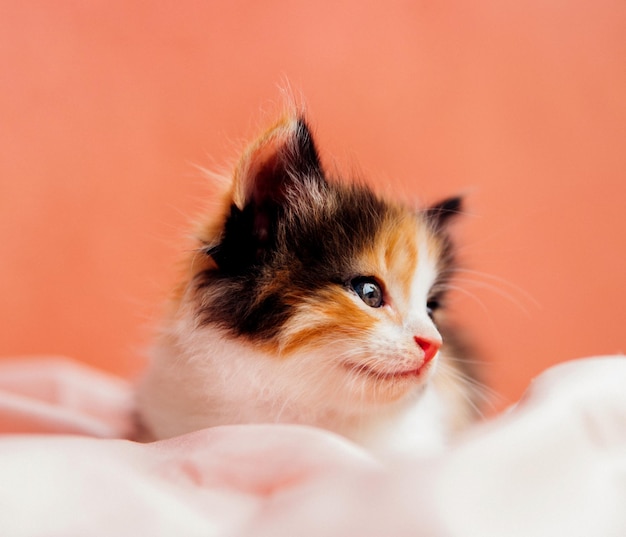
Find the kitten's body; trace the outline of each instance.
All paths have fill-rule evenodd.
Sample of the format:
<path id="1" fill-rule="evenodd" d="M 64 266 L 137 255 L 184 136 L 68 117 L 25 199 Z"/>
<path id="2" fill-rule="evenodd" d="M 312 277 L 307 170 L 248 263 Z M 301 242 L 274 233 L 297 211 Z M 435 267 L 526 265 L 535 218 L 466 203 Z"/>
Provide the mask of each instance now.
<path id="1" fill-rule="evenodd" d="M 439 349 L 444 318 L 438 308 L 453 266 L 452 247 L 445 231 L 448 218 L 459 209 L 458 198 L 420 212 L 380 199 L 366 187 L 329 180 L 322 168 L 308 128 L 302 119 L 290 116 L 285 118 L 247 149 L 234 173 L 232 190 L 228 195 L 222 212 L 204 223 L 200 231 L 200 248 L 192 257 L 154 351 L 153 362 L 138 391 L 139 417 L 149 436 L 162 439 L 209 426 L 242 423 L 299 423 L 330 429 L 378 452 L 437 448 L 471 416 L 470 399 L 450 347 Z"/>

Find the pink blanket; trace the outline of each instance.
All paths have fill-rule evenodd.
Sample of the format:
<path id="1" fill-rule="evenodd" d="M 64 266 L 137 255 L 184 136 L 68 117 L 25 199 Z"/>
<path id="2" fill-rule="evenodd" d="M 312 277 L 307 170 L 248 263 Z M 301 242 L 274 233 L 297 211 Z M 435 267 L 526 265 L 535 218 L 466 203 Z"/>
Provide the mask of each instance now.
<path id="1" fill-rule="evenodd" d="M 626 536 L 626 358 L 604 357 L 571 362 L 549 369 L 534 382 L 525 398 L 513 410 L 471 431 L 466 437 L 437 457 L 402 459 L 383 464 L 347 441 L 326 432 L 307 427 L 270 425 L 219 427 L 152 444 L 142 444 L 120 439 L 132 433 L 132 385 L 68 360 L 48 358 L 0 362 L 0 456 L 0 536 L 160 536 L 360 536 L 506 537 L 517 536 Z"/>

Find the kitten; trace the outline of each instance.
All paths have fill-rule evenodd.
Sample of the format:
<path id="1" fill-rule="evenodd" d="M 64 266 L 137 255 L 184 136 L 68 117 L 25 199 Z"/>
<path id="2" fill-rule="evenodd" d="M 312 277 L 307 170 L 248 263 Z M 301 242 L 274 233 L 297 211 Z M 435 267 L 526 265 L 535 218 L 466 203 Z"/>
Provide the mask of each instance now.
<path id="1" fill-rule="evenodd" d="M 376 452 L 427 450 L 437 448 L 473 415 L 471 396 L 453 348 L 441 334 L 445 329 L 445 312 L 442 307 L 447 282 L 454 269 L 453 247 L 445 229 L 451 218 L 461 210 L 461 200 L 455 197 L 420 212 L 382 199 L 361 183 L 344 183 L 326 175 L 308 126 L 300 114 L 288 114 L 246 149 L 235 169 L 230 191 L 220 213 L 210 215 L 200 229 L 198 249 L 191 257 L 153 352 L 153 361 L 137 392 L 140 424 L 151 439 L 161 439 L 215 425 L 272 422 L 307 424 L 334 431 Z"/>

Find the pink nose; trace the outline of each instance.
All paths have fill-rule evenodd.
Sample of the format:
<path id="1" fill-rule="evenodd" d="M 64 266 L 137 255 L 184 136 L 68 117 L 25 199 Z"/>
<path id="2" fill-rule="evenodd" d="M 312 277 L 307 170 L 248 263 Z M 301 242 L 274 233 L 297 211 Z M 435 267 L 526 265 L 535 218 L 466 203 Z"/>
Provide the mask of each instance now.
<path id="1" fill-rule="evenodd" d="M 435 341 L 415 336 L 414 339 L 418 346 L 423 350 L 424 354 L 424 365 L 431 361 L 434 357 L 438 351 L 441 346 L 441 341 Z"/>

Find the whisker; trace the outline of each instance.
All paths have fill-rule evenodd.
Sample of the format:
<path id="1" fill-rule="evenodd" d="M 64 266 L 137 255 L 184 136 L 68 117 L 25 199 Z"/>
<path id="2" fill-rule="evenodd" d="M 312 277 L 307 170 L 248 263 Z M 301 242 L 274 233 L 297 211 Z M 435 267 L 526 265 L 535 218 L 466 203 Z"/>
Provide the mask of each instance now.
<path id="1" fill-rule="evenodd" d="M 457 286 L 453 284 L 447 284 L 446 286 L 449 290 L 457 292 L 462 294 L 470 298 L 476 302 L 481 308 L 485 313 L 489 313 L 490 311 L 484 303 L 477 296 L 466 289 L 462 287 Z"/>
<path id="2" fill-rule="evenodd" d="M 537 308 L 542 308 L 541 303 L 527 291 L 521 287 L 501 277 L 484 272 L 462 267 L 452 267 L 441 272 L 441 276 L 446 277 L 450 277 L 455 281 L 461 281 L 484 287 L 493 291 L 508 299 L 520 308 L 525 310 L 525 308 L 521 303 L 521 299 L 512 295 L 500 287 L 490 284 L 489 282 L 466 278 L 463 279 L 459 278 L 459 274 L 479 278 L 485 280 L 489 280 L 509 289 L 522 297 L 523 299 Z"/>
<path id="3" fill-rule="evenodd" d="M 483 403 L 493 410 L 500 404 L 507 402 L 506 398 L 501 394 L 486 384 L 466 374 L 449 364 L 442 362 L 440 365 L 443 374 L 451 378 L 460 382 L 471 389 L 471 395 L 464 394 L 471 398 L 476 397 Z"/>
<path id="4" fill-rule="evenodd" d="M 528 316 L 531 315 L 527 307 L 524 306 L 521 301 L 510 293 L 487 282 L 482 282 L 475 280 L 471 280 L 456 277 L 455 281 L 464 285 L 470 285 L 486 289 L 496 294 L 501 297 L 507 299 L 511 303 L 517 307 Z"/>
<path id="5" fill-rule="evenodd" d="M 491 280 L 506 286 L 523 295 L 530 301 L 534 303 L 537 307 L 541 307 L 541 305 L 530 293 L 520 286 L 513 283 L 501 277 L 481 271 L 461 267 L 453 269 L 456 273 L 460 273 L 460 272 L 473 275 Z"/>

